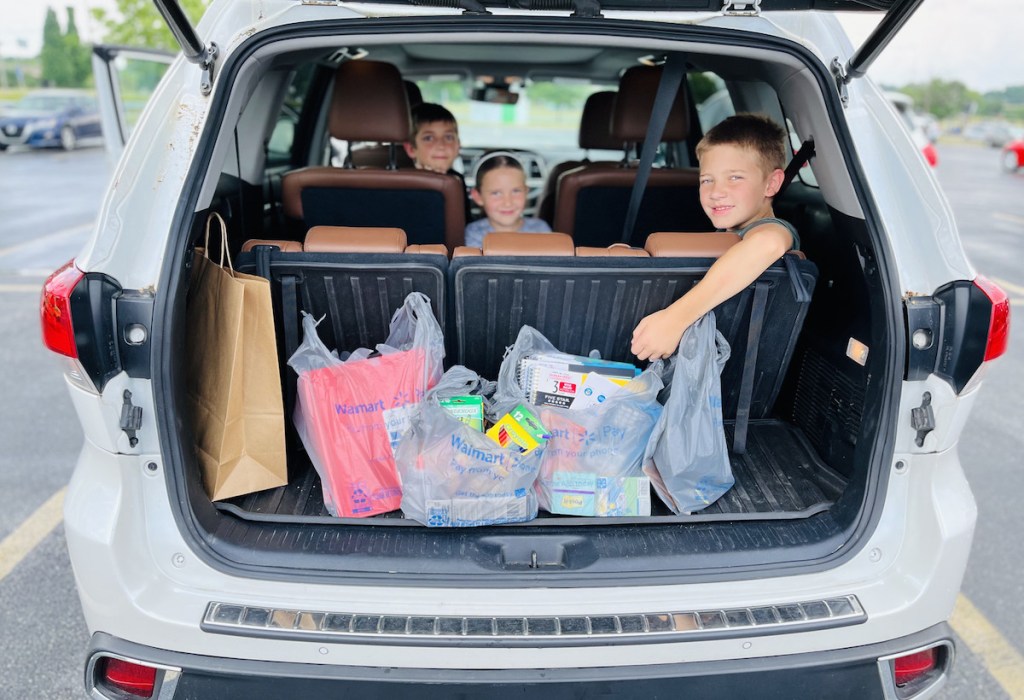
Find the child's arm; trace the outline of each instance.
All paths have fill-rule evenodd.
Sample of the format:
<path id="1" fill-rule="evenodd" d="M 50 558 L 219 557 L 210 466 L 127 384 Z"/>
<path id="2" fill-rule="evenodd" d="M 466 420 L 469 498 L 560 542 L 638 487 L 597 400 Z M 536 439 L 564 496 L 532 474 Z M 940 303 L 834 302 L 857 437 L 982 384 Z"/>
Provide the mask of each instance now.
<path id="1" fill-rule="evenodd" d="M 766 269 L 788 251 L 793 243 L 791 233 L 778 224 L 766 224 L 751 231 L 739 242 L 727 250 L 709 269 L 703 279 L 682 297 L 666 308 L 643 318 L 633 332 L 631 352 L 641 360 L 654 360 L 669 356 L 676 350 L 685 329 L 710 310 L 747 287 Z"/>

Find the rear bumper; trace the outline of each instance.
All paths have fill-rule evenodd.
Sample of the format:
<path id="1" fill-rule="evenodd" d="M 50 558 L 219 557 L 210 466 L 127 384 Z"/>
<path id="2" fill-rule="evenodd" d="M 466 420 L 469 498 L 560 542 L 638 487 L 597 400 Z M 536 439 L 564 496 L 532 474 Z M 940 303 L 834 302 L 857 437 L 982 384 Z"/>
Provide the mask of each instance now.
<path id="1" fill-rule="evenodd" d="M 827 697 L 834 700 L 892 700 L 908 696 L 896 693 L 885 658 L 938 643 L 953 644 L 951 631 L 944 623 L 909 636 L 874 645 L 804 654 L 738 660 L 579 669 L 534 669 L 478 670 L 371 668 L 228 659 L 171 652 L 131 643 L 100 632 L 93 635 L 86 670 L 86 688 L 92 698 L 109 698 L 98 689 L 95 677 L 96 661 L 104 655 L 112 655 L 160 667 L 156 697 L 162 700 L 197 697 L 244 697 L 253 700 L 288 697 L 388 698 L 392 700 L 421 700 L 426 697 L 459 697 L 467 700 L 536 697 L 551 700 L 597 698 L 651 700 L 657 698 L 699 697 L 703 700 L 732 700 L 754 696 L 760 700 L 792 700 Z M 949 653 L 944 667 L 927 686 L 909 697 L 920 699 L 931 696 L 945 683 L 953 653 Z"/>

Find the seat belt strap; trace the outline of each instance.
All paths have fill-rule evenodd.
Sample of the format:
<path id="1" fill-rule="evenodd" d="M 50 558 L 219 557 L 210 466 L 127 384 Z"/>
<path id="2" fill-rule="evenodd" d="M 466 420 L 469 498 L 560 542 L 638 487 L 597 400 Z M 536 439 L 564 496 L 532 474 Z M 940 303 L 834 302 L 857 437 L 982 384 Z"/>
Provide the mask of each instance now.
<path id="1" fill-rule="evenodd" d="M 756 281 L 751 308 L 746 350 L 738 400 L 733 443 L 733 454 L 744 454 L 745 450 L 751 410 L 753 387 L 756 376 L 756 367 L 759 345 L 767 304 L 769 285 L 768 281 Z"/>
<path id="2" fill-rule="evenodd" d="M 799 171 L 811 158 L 815 156 L 815 147 L 813 137 L 803 142 L 784 171 L 784 178 L 780 188 L 775 197 L 780 196 L 788 187 Z"/>
<path id="3" fill-rule="evenodd" d="M 292 274 L 281 275 L 282 309 L 282 324 L 284 332 L 285 358 L 290 358 L 298 348 L 299 342 L 298 324 L 300 319 L 297 290 L 297 277 Z M 297 386 L 297 374 L 288 368 L 285 372 L 285 415 L 290 418 L 294 414 Z"/>
<path id="4" fill-rule="evenodd" d="M 677 53 L 669 53 L 664 65 L 652 109 L 648 126 L 626 215 L 621 241 L 627 244 L 631 243 L 643 196 L 657 149 L 660 144 L 671 109 L 685 72 L 685 57 Z"/>

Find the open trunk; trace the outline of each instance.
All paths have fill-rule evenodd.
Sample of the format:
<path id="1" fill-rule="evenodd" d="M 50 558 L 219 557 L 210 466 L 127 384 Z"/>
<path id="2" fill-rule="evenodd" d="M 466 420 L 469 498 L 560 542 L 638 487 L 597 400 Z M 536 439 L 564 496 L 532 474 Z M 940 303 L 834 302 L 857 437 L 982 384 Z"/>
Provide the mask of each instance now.
<path id="1" fill-rule="evenodd" d="M 820 89 L 830 79 L 811 61 L 794 73 L 801 52 L 765 38 L 777 54 L 756 45 L 720 47 L 711 28 L 680 27 L 673 37 L 684 39 L 690 79 L 683 84 L 694 106 L 688 138 L 662 146 L 660 158 L 681 167 L 694 161 L 692 148 L 726 97 L 750 110 L 767 112 L 799 134 L 814 133 L 817 149 L 835 156 L 802 171 L 775 204 L 775 213 L 798 227 L 806 260 L 781 260 L 748 289 L 716 309 L 718 324 L 733 348 L 722 378 L 726 440 L 734 447 L 738 421 L 746 433 L 745 450 L 730 455 L 736 484 L 714 504 L 692 515 L 674 515 L 652 493 L 653 515 L 643 518 L 584 518 L 546 513 L 527 523 L 456 530 L 425 528 L 395 512 L 367 519 L 335 518 L 326 511 L 318 477 L 299 441 L 290 436 L 287 486 L 213 503 L 204 491 L 187 428 L 175 448 L 182 467 L 178 483 L 184 512 L 218 560 L 252 571 L 276 570 L 283 575 L 387 576 L 393 581 L 455 580 L 518 585 L 567 585 L 580 573 L 590 581 L 653 580 L 666 575 L 723 576 L 749 567 L 816 566 L 848 545 L 873 506 L 880 451 L 892 427 L 883 421 L 896 379 L 889 339 L 893 321 L 871 223 L 857 209 L 856 167 L 844 140 L 838 95 Z M 503 352 L 523 324 L 533 325 L 563 351 L 584 354 L 595 348 L 607 359 L 629 360 L 629 335 L 637 320 L 681 296 L 714 262 L 704 258 L 448 258 L 421 254 L 288 253 L 271 247 L 240 254 L 245 238 L 300 240 L 309 223 L 291 218 L 281 200 L 281 173 L 319 162 L 332 148 L 323 131 L 335 61 L 348 59 L 350 42 L 425 84 L 458 56 L 470 70 L 493 68 L 501 55 L 522 52 L 513 34 L 487 45 L 447 43 L 444 24 L 419 20 L 421 52 L 387 42 L 387 36 L 338 37 L 352 28 L 324 23 L 324 36 L 304 37 L 299 48 L 270 55 L 258 72 L 242 70 L 244 56 L 222 68 L 237 79 L 231 97 L 244 126 L 270 123 L 276 97 L 303 89 L 302 99 L 286 107 L 294 138 L 279 165 L 248 131 L 229 124 L 216 140 L 233 146 L 208 170 L 217 192 L 210 208 L 226 214 L 238 268 L 272 280 L 286 408 L 294 406 L 295 374 L 284 364 L 298 340 L 299 310 L 329 319 L 321 327 L 326 345 L 348 351 L 383 341 L 390 315 L 410 290 L 429 296 L 449 346 L 445 365 L 463 364 L 494 380 Z M 586 46 L 607 60 L 583 62 L 564 72 L 591 71 L 594 85 L 613 83 L 620 68 L 651 54 L 655 29 L 631 26 L 628 48 L 606 46 L 600 23 L 572 22 L 574 32 L 593 31 Z M 169 373 L 175 411 L 181 411 L 181 360 L 172 357 Z M 176 246 L 194 243 L 209 210 L 197 211 Z M 851 338 L 873 349 L 863 357 L 849 354 Z M 720 89 L 698 95 L 694 85 L 709 80 Z M 676 192 L 679 201 L 696 202 L 695 190 Z M 175 284 L 183 293 L 188 276 L 178 270 Z M 707 221 L 694 221 L 690 231 L 707 231 Z M 557 55 L 558 46 L 544 44 L 545 56 Z M 186 313 L 182 292 L 173 305 Z M 170 338 L 182 329 L 178 313 Z M 481 18 L 478 29 L 496 29 Z"/>

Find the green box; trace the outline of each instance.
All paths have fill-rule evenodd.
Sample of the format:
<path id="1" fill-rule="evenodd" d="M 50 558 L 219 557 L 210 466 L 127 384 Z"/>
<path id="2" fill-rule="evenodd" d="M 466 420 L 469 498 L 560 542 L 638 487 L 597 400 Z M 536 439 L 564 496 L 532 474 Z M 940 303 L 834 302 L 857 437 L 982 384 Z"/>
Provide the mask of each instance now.
<path id="1" fill-rule="evenodd" d="M 454 396 L 439 399 L 439 405 L 455 418 L 475 429 L 482 432 L 484 427 L 484 413 L 482 396 Z"/>

